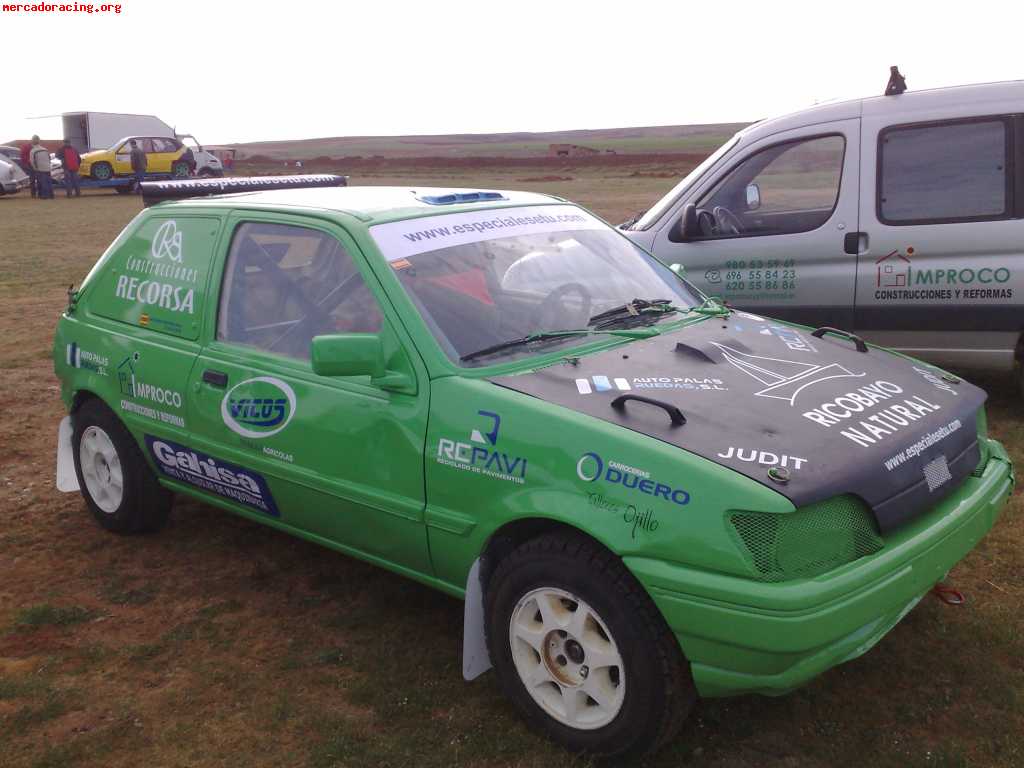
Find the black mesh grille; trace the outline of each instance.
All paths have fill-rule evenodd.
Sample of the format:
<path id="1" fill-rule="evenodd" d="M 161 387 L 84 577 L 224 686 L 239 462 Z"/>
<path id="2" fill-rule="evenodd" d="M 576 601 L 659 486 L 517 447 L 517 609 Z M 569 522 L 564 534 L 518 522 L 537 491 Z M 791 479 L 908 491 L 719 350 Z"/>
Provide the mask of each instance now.
<path id="1" fill-rule="evenodd" d="M 755 578 L 762 581 L 777 582 L 820 575 L 859 558 L 880 551 L 884 545 L 868 507 L 854 496 L 844 495 L 802 508 L 791 514 L 773 514 L 738 512 L 731 515 L 731 523 L 752 564 Z"/>

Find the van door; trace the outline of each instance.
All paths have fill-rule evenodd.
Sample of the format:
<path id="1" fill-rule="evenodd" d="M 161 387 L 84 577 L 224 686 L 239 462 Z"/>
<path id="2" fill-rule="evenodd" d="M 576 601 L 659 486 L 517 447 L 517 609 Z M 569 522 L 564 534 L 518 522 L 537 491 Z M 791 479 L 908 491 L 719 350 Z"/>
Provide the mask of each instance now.
<path id="1" fill-rule="evenodd" d="M 869 244 L 858 260 L 856 329 L 869 339 L 945 366 L 1011 369 L 1014 350 L 1024 324 L 1020 307 L 1024 289 L 1024 269 L 1020 266 L 1024 248 L 1024 201 L 1014 201 L 1014 144 L 1016 117 L 1008 115 L 962 116 L 970 104 L 946 106 L 946 113 L 915 114 L 915 122 L 886 117 L 883 103 L 874 115 L 866 106 L 863 122 L 861 221 Z"/>
<path id="2" fill-rule="evenodd" d="M 316 335 L 347 332 L 395 334 L 399 325 L 353 242 L 342 230 L 314 219 L 239 213 L 229 218 L 231 235 L 222 271 L 219 307 L 210 310 L 205 344 L 192 374 L 190 406 L 191 443 L 178 447 L 195 472 L 187 481 L 250 517 L 299 532 L 388 564 L 423 574 L 429 572 L 424 512 L 423 447 L 426 433 L 428 397 L 425 372 L 415 369 L 419 384 L 413 394 L 390 391 L 371 385 L 368 376 L 324 377 L 314 374 L 309 361 L 311 339 Z"/>
<path id="3" fill-rule="evenodd" d="M 858 231 L 859 119 L 855 118 L 807 126 L 774 134 L 751 144 L 718 174 L 704 182 L 689 200 L 697 202 L 699 230 L 682 243 L 676 227 L 682 212 L 669 218 L 656 237 L 654 251 L 662 260 L 684 264 L 690 280 L 707 293 L 725 298 L 731 305 L 814 326 L 852 327 L 857 246 L 846 238 Z"/>

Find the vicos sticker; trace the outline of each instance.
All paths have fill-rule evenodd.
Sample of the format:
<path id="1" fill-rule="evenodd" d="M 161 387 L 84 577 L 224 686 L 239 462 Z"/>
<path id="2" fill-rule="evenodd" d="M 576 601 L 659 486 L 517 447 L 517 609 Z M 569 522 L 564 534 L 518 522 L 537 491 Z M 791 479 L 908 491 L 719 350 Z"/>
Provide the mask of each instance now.
<path id="1" fill-rule="evenodd" d="M 291 420 L 296 410 L 296 396 L 289 384 L 275 377 L 256 377 L 240 383 L 227 392 L 222 402 L 221 411 L 224 423 L 234 432 L 247 438 L 265 438 L 281 432 Z"/>

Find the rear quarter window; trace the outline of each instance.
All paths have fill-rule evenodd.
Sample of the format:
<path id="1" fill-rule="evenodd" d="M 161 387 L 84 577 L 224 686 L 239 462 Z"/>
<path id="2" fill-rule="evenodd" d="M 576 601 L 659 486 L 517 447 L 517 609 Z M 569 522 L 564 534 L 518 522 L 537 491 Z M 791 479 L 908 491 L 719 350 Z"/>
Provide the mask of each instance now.
<path id="1" fill-rule="evenodd" d="M 93 285 L 90 279 L 89 308 L 95 315 L 190 340 L 198 339 L 201 314 L 206 303 L 209 272 L 220 224 L 217 217 L 181 215 L 153 215 L 138 222 L 107 261 Z"/>

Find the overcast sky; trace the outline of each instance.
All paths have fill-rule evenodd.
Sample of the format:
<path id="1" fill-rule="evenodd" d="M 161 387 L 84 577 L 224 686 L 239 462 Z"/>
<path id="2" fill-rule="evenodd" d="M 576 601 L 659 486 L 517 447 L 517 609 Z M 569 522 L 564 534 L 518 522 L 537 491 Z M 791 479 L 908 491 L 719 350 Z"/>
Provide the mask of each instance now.
<path id="1" fill-rule="evenodd" d="M 121 14 L 0 12 L 0 38 L 5 64 L 0 99 L 0 141 L 40 134 L 47 138 L 60 138 L 59 120 L 26 118 L 69 111 L 90 110 L 152 114 L 208 143 L 334 136 L 551 130 L 755 120 L 834 98 L 881 94 L 891 64 L 899 64 L 912 89 L 1024 77 L 1020 32 L 1024 14 L 1018 2 L 785 2 L 589 1 L 561 0 L 372 2 L 121 0 Z"/>

